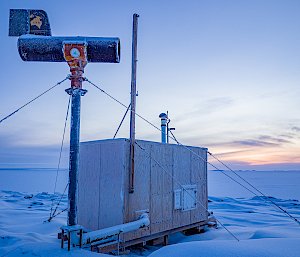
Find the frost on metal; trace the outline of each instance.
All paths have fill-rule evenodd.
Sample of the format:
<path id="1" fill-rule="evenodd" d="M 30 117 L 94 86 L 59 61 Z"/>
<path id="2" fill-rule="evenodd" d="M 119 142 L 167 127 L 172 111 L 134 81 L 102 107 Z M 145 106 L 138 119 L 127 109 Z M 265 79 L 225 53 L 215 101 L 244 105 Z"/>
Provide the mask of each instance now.
<path id="1" fill-rule="evenodd" d="M 20 56 L 23 61 L 61 62 L 65 62 L 63 51 L 63 46 L 65 43 L 76 42 L 85 42 L 87 45 L 87 62 L 120 63 L 120 42 L 119 38 L 87 37 L 52 37 L 49 20 L 46 12 L 42 10 L 10 9 L 9 32 L 9 36 L 19 36 L 18 43 L 18 49 Z"/>
<path id="2" fill-rule="evenodd" d="M 137 230 L 148 226 L 150 225 L 150 221 L 149 217 L 147 213 L 143 213 L 138 220 L 131 222 L 114 226 L 99 230 L 95 231 L 89 232 L 83 235 L 83 244 L 88 244 L 92 242 L 99 241 L 119 234 Z"/>
<path id="3" fill-rule="evenodd" d="M 67 42 L 87 42 L 87 54 L 88 62 L 96 62 L 115 63 L 119 63 L 120 59 L 120 42 L 119 38 L 86 37 L 59 37 L 41 36 L 21 35 L 18 40 L 18 48 L 20 56 L 23 61 L 32 61 L 55 62 L 65 62 L 63 51 L 63 44 Z"/>
<path id="4" fill-rule="evenodd" d="M 50 25 L 47 14 L 44 10 L 37 10 L 15 9 L 10 9 L 9 28 L 9 36 L 20 36 L 26 34 L 38 35 L 47 36 L 51 36 L 51 30 Z"/>

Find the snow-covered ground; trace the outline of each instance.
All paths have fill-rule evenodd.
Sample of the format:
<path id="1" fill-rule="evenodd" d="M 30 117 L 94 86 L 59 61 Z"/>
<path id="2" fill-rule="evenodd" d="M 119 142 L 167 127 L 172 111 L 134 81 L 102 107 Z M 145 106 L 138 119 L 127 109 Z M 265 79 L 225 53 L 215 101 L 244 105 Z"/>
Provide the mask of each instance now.
<path id="1" fill-rule="evenodd" d="M 266 256 L 300 256 L 300 226 L 273 206 L 266 203 L 264 199 L 253 195 L 230 180 L 219 172 L 211 170 L 208 174 L 210 202 L 209 208 L 214 214 L 240 241 L 235 240 L 224 228 L 210 229 L 202 234 L 187 236 L 177 233 L 170 238 L 170 246 L 160 248 L 158 247 L 137 248 L 130 253 L 130 257 L 142 256 L 161 257 L 230 256 L 257 256 L 261 257 Z M 46 256 L 102 256 L 83 250 L 69 252 L 60 249 L 57 233 L 61 225 L 66 225 L 66 212 L 58 216 L 50 223 L 44 221 L 48 219 L 51 206 L 51 201 L 55 179 L 56 170 L 42 169 L 44 170 L 20 169 L 18 170 L 0 170 L 0 256 Z M 238 173 L 255 185 L 267 195 L 274 196 L 272 200 L 296 217 L 300 219 L 300 171 L 275 171 L 269 172 L 247 171 Z M 57 192 L 63 192 L 67 179 L 67 171 L 60 171 L 57 187 Z M 60 208 L 64 209 L 67 205 L 67 198 L 63 197 Z M 60 198 L 61 194 L 55 194 L 56 199 Z"/>

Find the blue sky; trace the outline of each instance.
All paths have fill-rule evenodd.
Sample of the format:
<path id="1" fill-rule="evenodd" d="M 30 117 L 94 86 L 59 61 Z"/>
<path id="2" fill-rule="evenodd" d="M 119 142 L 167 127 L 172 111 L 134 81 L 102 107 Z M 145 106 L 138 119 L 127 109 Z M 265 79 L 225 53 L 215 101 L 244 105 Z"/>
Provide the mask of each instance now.
<path id="1" fill-rule="evenodd" d="M 236 169 L 300 169 L 300 33 L 300 2 L 295 0 L 233 1 L 96 1 L 30 1 L 13 0 L 0 2 L 1 42 L 1 57 L 2 91 L 0 105 L 1 118 L 64 78 L 69 72 L 66 63 L 45 63 L 23 62 L 19 57 L 16 45 L 17 38 L 8 37 L 8 17 L 10 8 L 43 9 L 48 13 L 53 35 L 119 37 L 121 41 L 121 64 L 87 64 L 84 75 L 127 105 L 130 99 L 131 44 L 132 16 L 135 12 L 139 14 L 137 83 L 139 95 L 137 99 L 137 112 L 159 126 L 159 114 L 168 110 L 178 139 L 183 144 L 208 147 L 210 151 L 227 161 Z M 0 167 L 31 166 L 56 167 L 59 149 L 68 99 L 64 89 L 69 87 L 69 81 L 65 83 L 0 125 Z M 89 92 L 82 99 L 82 124 L 81 141 L 112 138 L 124 112 L 123 108 L 87 84 L 83 85 Z M 137 118 L 137 138 L 160 141 L 160 133 Z M 119 137 L 129 137 L 128 119 L 121 130 Z M 65 165 L 68 154 L 66 150 L 64 155 Z"/>

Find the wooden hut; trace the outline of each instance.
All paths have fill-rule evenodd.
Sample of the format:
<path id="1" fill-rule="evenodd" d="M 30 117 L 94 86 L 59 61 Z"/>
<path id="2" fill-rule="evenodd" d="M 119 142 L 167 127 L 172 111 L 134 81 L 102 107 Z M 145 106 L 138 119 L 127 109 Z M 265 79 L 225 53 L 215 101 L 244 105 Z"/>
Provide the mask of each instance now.
<path id="1" fill-rule="evenodd" d="M 123 241 L 124 245 L 148 241 L 166 236 L 173 232 L 182 231 L 203 226 L 208 221 L 207 174 L 207 148 L 184 146 L 137 140 L 135 150 L 134 192 L 129 194 L 129 158 L 130 144 L 128 139 L 110 139 L 97 141 L 83 142 L 80 146 L 80 167 L 78 179 L 78 223 L 91 230 L 97 230 L 137 220 L 143 212 L 149 212 L 150 226 L 123 235 Z"/>

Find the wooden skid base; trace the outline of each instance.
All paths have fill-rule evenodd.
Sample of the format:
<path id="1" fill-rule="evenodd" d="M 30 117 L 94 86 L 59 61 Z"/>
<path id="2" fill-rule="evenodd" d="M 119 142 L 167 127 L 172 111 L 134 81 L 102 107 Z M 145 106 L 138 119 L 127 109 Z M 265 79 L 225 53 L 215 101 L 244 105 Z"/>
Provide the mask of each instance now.
<path id="1" fill-rule="evenodd" d="M 168 245 L 168 236 L 174 233 L 181 232 L 185 234 L 190 235 L 204 232 L 205 227 L 207 227 L 210 220 L 206 220 L 208 221 L 204 221 L 195 223 L 181 227 L 158 233 L 151 235 L 145 237 L 139 238 L 125 242 L 121 242 L 119 245 L 121 249 L 126 249 L 124 248 L 140 244 L 144 245 L 148 244 L 149 245 L 157 245 L 159 244 L 164 245 Z M 117 250 L 117 244 L 113 245 L 111 245 L 107 247 L 100 245 L 93 245 L 93 246 L 92 250 L 98 252 L 104 253 L 108 253 Z"/>

